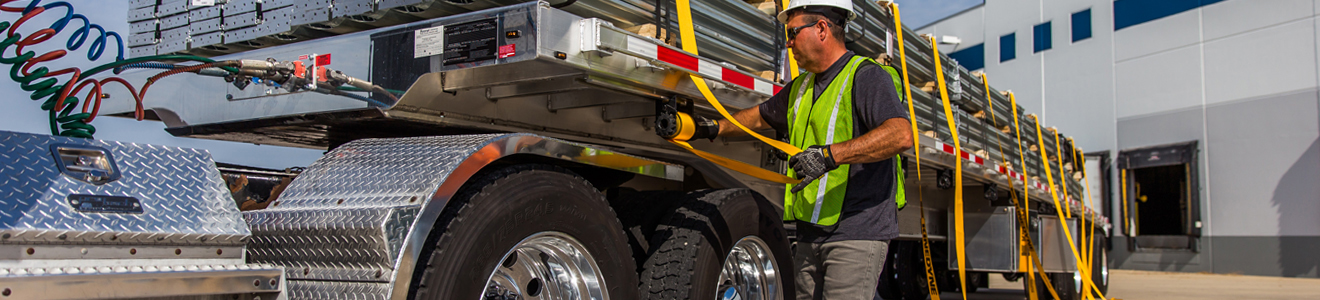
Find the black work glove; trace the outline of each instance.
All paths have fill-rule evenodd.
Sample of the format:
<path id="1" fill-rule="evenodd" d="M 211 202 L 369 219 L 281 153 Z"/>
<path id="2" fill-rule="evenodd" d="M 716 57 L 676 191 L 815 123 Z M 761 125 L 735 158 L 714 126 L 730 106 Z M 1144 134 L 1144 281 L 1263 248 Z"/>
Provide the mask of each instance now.
<path id="1" fill-rule="evenodd" d="M 828 145 L 816 145 L 811 146 L 799 153 L 791 157 L 788 162 L 790 166 L 802 180 L 791 189 L 791 192 L 796 193 L 805 188 L 808 184 L 838 167 Z"/>

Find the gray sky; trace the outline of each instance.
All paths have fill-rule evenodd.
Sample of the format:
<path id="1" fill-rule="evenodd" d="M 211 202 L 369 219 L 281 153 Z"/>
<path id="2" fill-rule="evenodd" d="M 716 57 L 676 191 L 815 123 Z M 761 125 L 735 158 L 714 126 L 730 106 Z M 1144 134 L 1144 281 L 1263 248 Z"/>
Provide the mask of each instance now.
<path id="1" fill-rule="evenodd" d="M 301 149 L 174 137 L 165 132 L 163 123 L 148 121 L 140 122 L 127 118 L 104 117 L 95 119 L 91 124 L 97 127 L 96 139 L 206 149 L 211 152 L 216 161 L 253 166 L 278 169 L 295 166 L 307 166 L 322 154 L 321 150 Z M 45 134 L 49 134 L 47 112 L 40 109 L 41 101 L 28 100 L 30 93 L 21 90 L 17 82 L 2 80 L 0 84 L 0 102 L 4 102 L 0 109 L 0 130 Z M 905 22 L 910 28 L 916 28 L 961 10 L 980 4 L 983 0 L 897 0 L 902 9 Z M 64 0 L 74 5 L 76 13 L 85 15 L 94 23 L 128 37 L 126 0 Z M 85 57 L 88 46 L 84 46 L 58 61 L 41 64 L 54 70 L 74 66 L 86 69 L 113 61 L 116 49 L 108 49 L 97 62 L 88 62 Z M 80 22 L 74 20 L 62 34 L 40 45 L 28 48 L 41 54 L 57 48 L 62 49 L 70 34 Z M 65 13 L 58 8 L 30 20 L 20 29 L 20 33 L 29 33 L 49 24 L 55 19 L 47 16 Z M 0 21 L 12 21 L 20 16 L 16 13 L 0 12 Z M 133 82 L 134 86 L 141 87 L 142 82 Z M 10 6 L 26 5 L 25 1 Z M 43 1 L 44 5 L 54 1 Z"/>

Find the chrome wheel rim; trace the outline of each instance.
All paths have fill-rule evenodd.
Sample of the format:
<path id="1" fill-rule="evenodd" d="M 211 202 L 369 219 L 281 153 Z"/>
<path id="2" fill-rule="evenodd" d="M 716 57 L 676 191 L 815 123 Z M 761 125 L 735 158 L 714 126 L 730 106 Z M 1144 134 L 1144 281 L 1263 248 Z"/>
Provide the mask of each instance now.
<path id="1" fill-rule="evenodd" d="M 554 300 L 563 299 L 586 300 L 608 300 L 605 284 L 601 277 L 600 269 L 591 255 L 581 243 L 569 235 L 559 232 L 541 232 L 525 238 L 505 253 L 500 262 L 491 273 L 482 294 L 482 300 L 514 300 L 531 299 Z"/>
<path id="2" fill-rule="evenodd" d="M 1109 267 L 1107 263 L 1107 251 L 1101 250 L 1100 253 L 1101 253 L 1099 262 L 1101 271 L 1101 279 L 1104 285 L 1107 286 L 1109 282 Z"/>
<path id="3" fill-rule="evenodd" d="M 779 275 L 779 267 L 766 243 L 758 237 L 748 236 L 738 241 L 726 256 L 719 279 L 719 283 L 717 291 L 717 299 L 728 300 L 752 300 L 756 299 L 771 300 L 782 299 Z"/>
<path id="4" fill-rule="evenodd" d="M 1082 293 L 1084 286 L 1083 281 L 1082 271 L 1073 272 L 1074 289 L 1074 293 L 1079 295 Z"/>

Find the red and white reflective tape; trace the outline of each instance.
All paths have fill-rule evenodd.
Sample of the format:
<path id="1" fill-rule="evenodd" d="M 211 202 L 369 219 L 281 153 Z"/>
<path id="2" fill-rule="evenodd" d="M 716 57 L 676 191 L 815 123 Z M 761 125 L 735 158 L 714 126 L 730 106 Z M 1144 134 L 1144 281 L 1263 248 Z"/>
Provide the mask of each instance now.
<path id="1" fill-rule="evenodd" d="M 655 43 L 646 39 L 628 36 L 627 41 L 628 51 L 637 53 L 642 58 L 655 60 L 696 74 L 704 78 L 718 80 L 758 92 L 766 96 L 771 96 L 780 91 L 782 87 L 768 80 L 750 75 L 734 69 L 728 68 L 716 63 L 698 58 L 683 51 L 670 48 L 666 45 Z"/>
<path id="2" fill-rule="evenodd" d="M 962 151 L 960 156 L 964 159 L 974 162 L 977 164 L 985 165 L 984 158 L 971 154 L 966 151 Z M 936 142 L 936 148 L 946 153 L 951 154 L 955 154 L 955 149 L 953 145 L 942 143 L 944 142 Z"/>
<path id="3" fill-rule="evenodd" d="M 1011 178 L 1016 179 L 1020 181 L 1025 181 L 1025 177 L 1023 175 L 1016 172 L 1004 166 L 1000 165 L 1001 166 L 996 166 L 998 172 L 1008 175 Z"/>

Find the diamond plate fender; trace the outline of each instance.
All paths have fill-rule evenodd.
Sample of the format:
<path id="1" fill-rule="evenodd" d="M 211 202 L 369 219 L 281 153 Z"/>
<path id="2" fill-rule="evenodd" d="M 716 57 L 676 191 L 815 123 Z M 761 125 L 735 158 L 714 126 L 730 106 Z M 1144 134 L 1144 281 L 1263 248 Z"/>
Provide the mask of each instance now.
<path id="1" fill-rule="evenodd" d="M 92 140 L 0 131 L 0 243 L 31 244 L 112 244 L 181 245 L 242 245 L 250 234 L 209 153 L 203 150 Z M 53 144 L 99 147 L 110 153 L 122 176 L 117 180 L 98 185 L 76 180 L 61 173 L 50 148 Z M 71 194 L 132 197 L 140 202 L 142 213 L 109 213 L 81 212 L 72 207 L 68 198 Z"/>
<path id="2" fill-rule="evenodd" d="M 500 134 L 358 140 L 338 147 L 309 166 L 267 210 L 243 212 L 254 231 L 253 242 L 248 245 L 251 262 L 268 263 L 286 267 L 292 279 L 387 283 L 388 289 L 374 288 L 361 291 L 384 291 L 386 298 L 405 299 L 417 260 L 433 224 L 456 191 L 478 171 L 492 162 L 513 155 L 534 155 L 673 180 L 681 180 L 683 171 L 681 166 L 621 154 L 533 134 Z M 290 283 L 295 287 L 305 283 Z"/>
<path id="3" fill-rule="evenodd" d="M 383 300 L 388 299 L 390 288 L 389 283 L 359 282 L 311 281 L 289 281 L 288 288 L 289 299 L 357 300 Z"/>

